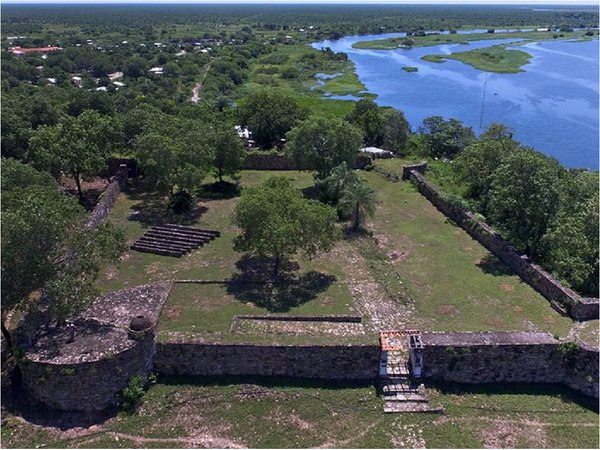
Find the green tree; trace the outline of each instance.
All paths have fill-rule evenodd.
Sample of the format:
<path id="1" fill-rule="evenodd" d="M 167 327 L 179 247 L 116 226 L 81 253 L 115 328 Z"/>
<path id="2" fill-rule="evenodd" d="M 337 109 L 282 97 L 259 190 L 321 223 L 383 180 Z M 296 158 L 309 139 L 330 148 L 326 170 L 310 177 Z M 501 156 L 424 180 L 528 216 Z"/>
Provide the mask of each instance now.
<path id="1" fill-rule="evenodd" d="M 384 123 L 378 107 L 371 99 L 360 99 L 355 105 L 353 110 L 347 115 L 346 120 L 357 127 L 362 130 L 365 145 L 374 146 L 379 146 L 383 141 Z"/>
<path id="2" fill-rule="evenodd" d="M 347 163 L 345 161 L 333 168 L 330 175 L 321 182 L 321 184 L 327 199 L 332 204 L 337 205 L 345 189 L 350 185 L 359 181 L 355 171 L 348 167 Z"/>
<path id="3" fill-rule="evenodd" d="M 241 170 L 245 155 L 243 144 L 232 127 L 218 129 L 215 133 L 213 147 L 213 159 L 212 164 L 215 169 L 216 175 L 221 183 L 223 182 L 223 176 L 233 176 Z"/>
<path id="4" fill-rule="evenodd" d="M 465 148 L 454 161 L 454 167 L 459 178 L 467 187 L 466 197 L 473 200 L 481 214 L 487 215 L 490 194 L 494 171 L 500 166 L 504 158 L 517 150 L 519 144 L 510 137 L 512 134 L 497 126 L 492 126 L 483 134 L 479 140 Z"/>
<path id="5" fill-rule="evenodd" d="M 560 189 L 559 209 L 549 226 L 547 232 L 542 239 L 540 252 L 543 265 L 574 289 L 584 295 L 598 297 L 599 238 L 598 234 L 599 220 L 599 197 L 598 184 L 599 180 L 597 172 L 571 170 L 565 178 Z"/>
<path id="6" fill-rule="evenodd" d="M 288 133 L 287 151 L 295 161 L 299 168 L 306 170 L 316 170 L 319 178 L 327 177 L 333 168 L 344 162 L 351 167 L 361 146 L 362 138 L 360 130 L 348 123 L 336 118 L 312 117 L 302 122 Z"/>
<path id="7" fill-rule="evenodd" d="M 419 129 L 419 133 L 425 137 L 432 157 L 444 157 L 452 159 L 456 156 L 467 146 L 475 140 L 475 135 L 470 127 L 464 127 L 461 121 L 454 119 L 445 120 L 439 116 L 432 116 L 425 119 Z"/>
<path id="8" fill-rule="evenodd" d="M 94 111 L 86 111 L 77 117 L 67 117 L 58 125 L 51 127 L 40 127 L 30 141 L 29 158 L 35 167 L 48 170 L 57 175 L 63 172 L 70 175 L 75 181 L 80 199 L 84 199 L 81 187 L 81 176 L 94 176 L 106 166 L 107 160 L 116 145 L 122 138 L 114 122 Z"/>
<path id="9" fill-rule="evenodd" d="M 375 213 L 376 205 L 375 191 L 363 180 L 359 180 L 358 182 L 352 183 L 344 189 L 339 204 L 340 209 L 350 215 L 352 223 L 351 228 L 356 231 L 365 223 L 367 217 L 373 217 Z"/>
<path id="10" fill-rule="evenodd" d="M 40 290 L 50 298 L 50 315 L 61 323 L 70 314 L 85 306 L 96 295 L 95 282 L 101 264 L 116 260 L 125 248 L 124 234 L 109 224 L 103 224 L 95 229 L 90 229 L 84 225 L 88 216 L 73 198 L 63 194 L 56 184 L 49 186 L 40 173 L 38 185 L 3 187 L 2 198 L 2 239 L 1 243 L 2 275 L 2 331 L 10 341 L 5 325 L 6 315 L 13 307 L 25 301 L 32 292 Z"/>
<path id="11" fill-rule="evenodd" d="M 383 138 L 382 137 L 381 147 L 387 150 L 395 153 L 400 151 L 406 149 L 411 131 L 409 123 L 402 112 L 395 109 L 381 109 L 382 130 Z"/>
<path id="12" fill-rule="evenodd" d="M 235 250 L 274 258 L 274 275 L 278 278 L 281 262 L 301 251 L 309 257 L 331 250 L 340 236 L 339 230 L 336 225 L 336 214 L 334 209 L 317 201 L 304 199 L 299 191 L 293 187 L 290 179 L 279 177 L 269 179 L 257 188 L 247 188 L 243 192 L 234 214 L 234 223 L 241 229 L 241 233 L 235 240 Z"/>
<path id="13" fill-rule="evenodd" d="M 559 204 L 559 191 L 561 180 L 564 175 L 564 170 L 556 160 L 533 150 L 521 148 L 504 157 L 499 167 L 493 172 L 488 209 L 490 219 L 510 241 L 534 259 L 539 256 L 539 244 L 556 212 Z"/>
<path id="14" fill-rule="evenodd" d="M 129 77 L 134 78 L 138 78 L 146 75 L 146 71 L 148 68 L 148 62 L 143 58 L 135 56 L 128 60 L 124 65 L 124 74 Z"/>
<path id="15" fill-rule="evenodd" d="M 306 116 L 306 112 L 299 106 L 294 98 L 286 94 L 273 90 L 262 90 L 254 93 L 245 98 L 241 103 L 237 111 L 238 120 L 242 126 L 247 126 L 252 133 L 253 140 L 259 145 L 263 147 L 271 147 L 281 139 L 285 138 L 287 132 Z"/>
<path id="16" fill-rule="evenodd" d="M 150 188 L 163 193 L 168 192 L 172 194 L 177 189 L 189 192 L 200 185 L 214 164 L 214 138 L 213 133 L 208 127 L 200 126 L 193 126 L 180 137 L 173 133 L 165 134 L 155 131 L 145 132 L 137 136 L 134 142 L 134 154 L 145 176 Z M 183 121 L 176 120 L 173 124 L 180 130 L 190 125 Z M 162 125 L 166 133 L 172 126 L 167 123 Z M 146 128 L 152 129 L 155 127 L 151 126 Z"/>

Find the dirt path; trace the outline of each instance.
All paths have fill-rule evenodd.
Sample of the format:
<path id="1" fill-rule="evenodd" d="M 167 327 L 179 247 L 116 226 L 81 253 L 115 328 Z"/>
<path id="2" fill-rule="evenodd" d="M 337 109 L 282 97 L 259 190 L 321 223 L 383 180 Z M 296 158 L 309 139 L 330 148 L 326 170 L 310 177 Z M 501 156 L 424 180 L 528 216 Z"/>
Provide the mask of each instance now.
<path id="1" fill-rule="evenodd" d="M 367 316 L 370 320 L 365 323 L 365 328 L 375 331 L 389 330 L 418 327 L 414 306 L 402 304 L 391 299 L 384 290 L 371 276 L 368 269 L 368 262 L 351 243 L 344 241 L 332 251 L 335 260 L 341 263 L 348 278 L 348 284 L 357 309 L 361 315 Z"/>
<path id="2" fill-rule="evenodd" d="M 201 81 L 197 82 L 192 90 L 192 94 L 191 101 L 192 103 L 196 104 L 198 103 L 200 99 L 199 94 L 202 87 L 202 83 L 203 83 L 207 75 L 210 68 L 210 63 L 209 63 L 206 68 L 202 77 Z"/>

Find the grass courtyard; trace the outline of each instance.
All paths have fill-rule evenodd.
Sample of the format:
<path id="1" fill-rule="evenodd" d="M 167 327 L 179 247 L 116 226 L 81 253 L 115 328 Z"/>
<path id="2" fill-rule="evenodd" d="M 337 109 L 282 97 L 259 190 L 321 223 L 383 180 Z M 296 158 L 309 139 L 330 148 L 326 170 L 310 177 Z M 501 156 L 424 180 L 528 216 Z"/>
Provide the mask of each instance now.
<path id="1" fill-rule="evenodd" d="M 396 302 L 400 310 L 410 303 L 416 325 L 425 330 L 454 331 L 547 331 L 558 336 L 566 336 L 574 322 L 555 312 L 544 299 L 460 228 L 452 224 L 407 182 L 391 183 L 375 172 L 360 172 L 377 192 L 379 204 L 375 218 L 369 225 L 372 235 L 343 241 L 332 252 L 310 260 L 300 257 L 295 260 L 286 284 L 266 289 L 260 285 L 224 282 L 247 279 L 268 270 L 267 266 L 232 250 L 237 230 L 230 219 L 239 197 L 211 199 L 203 197 L 196 212 L 176 220 L 183 224 L 221 231 L 221 237 L 181 258 L 173 258 L 130 251 L 117 266 L 107 268 L 99 285 L 106 291 L 162 280 L 202 280 L 207 284 L 174 284 L 160 319 L 159 331 L 201 333 L 217 340 L 240 341 L 274 339 L 257 332 L 231 333 L 232 319 L 237 315 L 276 313 L 294 315 L 356 315 L 361 313 L 361 305 L 357 303 L 357 296 L 370 294 L 369 302 Z M 146 228 L 159 221 L 177 221 L 164 215 L 165 199 L 133 189 L 128 194 L 121 194 L 110 216 L 112 222 L 124 227 L 131 242 L 140 237 Z M 297 188 L 307 188 L 313 184 L 312 174 L 301 172 L 244 171 L 241 175 L 241 188 L 257 185 L 272 175 L 292 177 Z M 278 341 L 306 339 L 319 340 L 314 334 L 310 336 L 276 336 Z M 385 161 L 386 170 L 400 171 L 402 160 Z M 374 339 L 373 333 L 364 333 L 351 339 Z M 370 321 L 369 310 L 362 309 L 364 320 Z"/>
<path id="2" fill-rule="evenodd" d="M 3 447 L 100 448 L 226 448 L 230 447 L 275 448 L 329 447 L 340 448 L 598 448 L 598 416 L 594 400 L 577 395 L 562 387 L 547 385 L 484 385 L 476 386 L 446 385 L 427 385 L 431 403 L 445 407 L 445 415 L 417 414 L 382 414 L 383 401 L 373 386 L 343 386 L 282 379 L 228 379 L 168 378 L 151 387 L 145 396 L 143 403 L 135 415 L 124 413 L 98 421 L 90 428 L 79 418 L 79 427 L 65 430 L 64 426 L 69 419 L 57 414 L 49 416 L 34 410 L 24 415 L 28 423 L 10 415 L 2 425 Z"/>

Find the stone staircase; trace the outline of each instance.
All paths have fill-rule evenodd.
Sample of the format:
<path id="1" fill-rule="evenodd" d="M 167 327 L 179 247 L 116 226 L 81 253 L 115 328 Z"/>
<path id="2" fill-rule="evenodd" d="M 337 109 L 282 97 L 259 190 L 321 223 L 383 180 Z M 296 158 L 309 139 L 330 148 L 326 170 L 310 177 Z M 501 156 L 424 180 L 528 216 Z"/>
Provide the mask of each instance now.
<path id="1" fill-rule="evenodd" d="M 220 232 L 210 230 L 206 230 L 174 224 L 153 225 L 146 233 L 131 246 L 132 250 L 166 256 L 180 257 L 189 252 L 211 241 L 220 236 Z"/>
<path id="2" fill-rule="evenodd" d="M 429 404 L 429 399 L 424 385 L 412 377 L 409 365 L 409 355 L 408 351 L 404 349 L 395 348 L 381 351 L 379 376 L 381 392 L 384 400 L 384 413 L 434 412 L 443 412 L 443 408 L 431 408 Z"/>

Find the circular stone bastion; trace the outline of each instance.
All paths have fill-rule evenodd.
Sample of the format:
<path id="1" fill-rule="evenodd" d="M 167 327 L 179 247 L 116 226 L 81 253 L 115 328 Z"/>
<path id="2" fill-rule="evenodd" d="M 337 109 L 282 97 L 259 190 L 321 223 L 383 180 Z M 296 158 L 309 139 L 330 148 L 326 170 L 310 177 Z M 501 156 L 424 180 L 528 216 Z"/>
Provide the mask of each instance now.
<path id="1" fill-rule="evenodd" d="M 140 375 L 145 379 L 150 372 L 155 351 L 155 342 L 154 329 L 150 321 L 142 315 L 136 314 L 132 318 L 135 325 L 133 331 L 129 327 L 119 326 L 92 318 L 80 318 L 73 322 L 72 326 L 46 326 L 37 333 L 35 338 L 24 350 L 24 357 L 20 363 L 23 383 L 29 394 L 35 399 L 53 408 L 63 410 L 86 411 L 101 410 L 116 404 L 118 399 L 118 394 L 126 385 L 131 376 Z M 140 323 L 151 324 L 140 329 Z"/>

